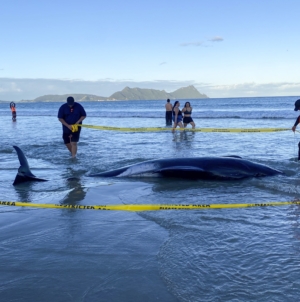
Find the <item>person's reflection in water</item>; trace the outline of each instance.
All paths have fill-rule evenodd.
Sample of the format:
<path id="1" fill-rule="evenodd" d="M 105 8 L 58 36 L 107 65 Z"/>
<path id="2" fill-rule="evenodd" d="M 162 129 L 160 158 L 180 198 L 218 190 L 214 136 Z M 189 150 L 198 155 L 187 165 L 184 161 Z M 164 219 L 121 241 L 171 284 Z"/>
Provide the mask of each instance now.
<path id="1" fill-rule="evenodd" d="M 178 132 L 173 133 L 173 141 L 176 143 L 180 143 L 180 145 L 176 144 L 176 147 L 186 147 L 190 148 L 192 147 L 192 143 L 194 140 L 195 136 L 195 132 L 182 131 L 178 131 Z"/>
<path id="2" fill-rule="evenodd" d="M 66 180 L 67 188 L 71 190 L 63 199 L 60 203 L 63 204 L 71 204 L 73 205 L 78 204 L 85 198 L 86 192 L 84 189 L 84 187 L 82 186 L 80 178 L 75 177 L 71 177 Z"/>
<path id="3" fill-rule="evenodd" d="M 189 147 L 191 147 L 192 144 L 191 144 L 194 140 L 195 136 L 195 132 L 183 131 L 183 141 L 187 142 L 184 144 Z"/>
<path id="4" fill-rule="evenodd" d="M 173 141 L 176 142 L 182 142 L 184 138 L 184 131 L 177 131 L 173 133 Z"/>
<path id="5" fill-rule="evenodd" d="M 84 188 L 81 183 L 81 179 L 82 173 L 76 171 L 71 168 L 70 167 L 62 177 L 65 181 L 66 189 L 69 189 L 70 191 L 62 200 L 60 203 L 65 204 L 71 204 L 73 205 L 78 204 L 85 198 L 86 192 Z"/>

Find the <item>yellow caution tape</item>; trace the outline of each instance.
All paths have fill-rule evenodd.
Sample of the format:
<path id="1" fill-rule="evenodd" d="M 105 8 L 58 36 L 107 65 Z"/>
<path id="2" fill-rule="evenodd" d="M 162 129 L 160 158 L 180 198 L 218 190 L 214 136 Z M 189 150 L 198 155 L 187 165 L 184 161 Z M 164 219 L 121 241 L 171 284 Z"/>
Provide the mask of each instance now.
<path id="1" fill-rule="evenodd" d="M 27 207 L 42 208 L 69 209 L 101 210 L 129 211 L 148 211 L 171 210 L 192 210 L 215 209 L 242 208 L 257 207 L 280 206 L 296 204 L 296 205 L 300 205 L 300 201 L 277 202 L 263 203 L 241 204 L 176 204 L 139 204 L 117 205 L 81 205 L 59 204 L 44 204 L 30 203 L 20 202 L 4 201 L 0 201 L 0 205 L 5 206 Z"/>
<path id="2" fill-rule="evenodd" d="M 176 128 L 175 130 L 183 131 L 202 132 L 221 132 L 230 133 L 228 132 L 235 133 L 248 133 L 271 132 L 275 132 L 291 130 L 290 128 L 235 128 L 197 128 L 193 129 L 189 128 Z M 172 128 L 161 127 L 131 128 L 111 127 L 80 124 L 76 124 L 76 125 L 87 128 L 98 130 L 120 131 L 129 132 L 154 132 L 167 131 L 171 131 L 174 129 Z"/>

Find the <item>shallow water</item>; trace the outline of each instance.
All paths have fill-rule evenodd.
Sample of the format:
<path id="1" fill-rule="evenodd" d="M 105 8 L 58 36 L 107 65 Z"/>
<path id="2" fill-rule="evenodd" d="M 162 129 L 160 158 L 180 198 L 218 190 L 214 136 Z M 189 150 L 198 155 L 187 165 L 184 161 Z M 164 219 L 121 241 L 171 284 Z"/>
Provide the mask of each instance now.
<path id="1" fill-rule="evenodd" d="M 300 248 L 299 207 L 294 205 L 277 207 L 187 211 L 124 212 L 0 207 L 1 277 L 0 297 L 5 301 L 34 301 L 37 297 L 44 301 L 226 301 L 296 301 L 299 295 L 299 256 Z M 12 123 L 8 104 L 0 104 L 0 114 L 2 119 L 0 153 L 0 201 L 27 201 L 35 203 L 59 203 L 89 205 L 112 204 L 197 204 L 226 203 L 263 203 L 299 199 L 299 164 L 295 160 L 299 135 L 288 131 L 269 133 L 202 133 L 184 132 L 132 133 L 83 129 L 77 159 L 72 160 L 61 140 L 61 127 L 56 117 L 59 103 L 42 103 L 38 104 L 17 104 L 17 122 Z M 112 179 L 90 178 L 89 174 L 157 158 L 230 155 L 234 154 L 282 170 L 286 175 L 237 181 L 195 181 L 175 179 L 145 178 Z M 291 128 L 297 115 L 293 110 L 294 98 L 246 98 L 191 101 L 194 108 L 193 117 L 198 127 L 239 128 Z M 149 102 L 83 103 L 88 114 L 85 124 L 125 127 L 164 127 L 164 101 Z M 12 145 L 17 145 L 23 150 L 34 174 L 50 181 L 39 183 L 25 183 L 15 187 L 11 186 L 20 163 Z"/>

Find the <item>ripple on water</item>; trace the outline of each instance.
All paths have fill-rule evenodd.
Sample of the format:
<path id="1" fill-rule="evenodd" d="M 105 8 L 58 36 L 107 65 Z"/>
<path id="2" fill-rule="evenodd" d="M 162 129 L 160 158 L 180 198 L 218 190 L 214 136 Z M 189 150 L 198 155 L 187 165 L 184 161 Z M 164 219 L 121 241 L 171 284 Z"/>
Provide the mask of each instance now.
<path id="1" fill-rule="evenodd" d="M 246 223 L 243 219 L 251 221 L 250 216 L 257 215 L 261 216 L 265 209 L 246 209 L 242 220 L 235 210 L 217 210 L 204 215 L 204 221 L 202 215 L 195 215 L 191 212 L 184 214 L 184 218 L 188 221 L 188 227 L 182 226 L 174 220 L 164 219 L 170 222 L 156 220 L 170 231 L 170 237 L 161 247 L 158 257 L 161 268 L 161 275 L 174 295 L 184 301 L 219 301 L 246 300 L 265 301 L 269 299 L 273 301 L 284 301 L 292 290 L 294 296 L 300 294 L 300 289 L 295 287 L 295 283 L 299 285 L 299 252 L 292 246 L 290 225 L 281 224 L 277 219 L 277 226 L 272 213 L 268 213 L 268 219 L 261 220 L 260 224 L 254 223 Z M 210 216 L 209 224 L 206 216 Z M 223 215 L 223 220 L 218 216 Z M 270 209 L 266 211 L 274 211 Z"/>

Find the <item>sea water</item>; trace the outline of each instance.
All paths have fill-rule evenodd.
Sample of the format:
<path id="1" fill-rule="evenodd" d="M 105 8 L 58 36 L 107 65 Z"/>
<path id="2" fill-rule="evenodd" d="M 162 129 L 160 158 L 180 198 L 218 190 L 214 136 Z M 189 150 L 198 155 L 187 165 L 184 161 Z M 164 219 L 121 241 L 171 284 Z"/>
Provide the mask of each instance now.
<path id="1" fill-rule="evenodd" d="M 296 301 L 300 295 L 300 207 L 295 205 L 290 206 L 211 210 L 131 212 L 25 208 L 0 206 L 0 301 Z M 264 203 L 299 199 L 300 187 L 300 169 L 297 160 L 299 133 L 290 131 L 263 133 L 213 133 L 168 131 L 160 132 L 138 132 L 104 131 L 82 128 L 77 159 L 72 159 L 63 143 L 61 125 L 57 118 L 57 111 L 62 103 L 16 103 L 17 121 L 12 123 L 9 103 L 0 103 L 0 200 L 39 203 L 85 205 L 135 204 L 207 204 Z M 151 178 L 93 178 L 88 175 L 152 159 L 223 155 L 235 155 L 282 170 L 286 175 L 231 181 L 215 181 Z M 197 128 L 291 128 L 298 114 L 292 110 L 297 97 L 274 97 L 270 98 L 246 98 L 189 100 L 193 108 L 192 116 Z M 84 124 L 120 127 L 165 127 L 165 100 L 157 101 L 87 102 L 82 103 L 88 114 Z M 34 175 L 50 181 L 12 185 L 20 163 L 12 145 L 18 145 L 25 154 Z M 180 100 L 181 108 L 187 100 Z"/>

